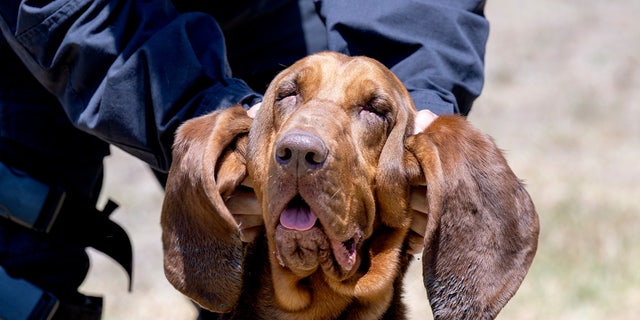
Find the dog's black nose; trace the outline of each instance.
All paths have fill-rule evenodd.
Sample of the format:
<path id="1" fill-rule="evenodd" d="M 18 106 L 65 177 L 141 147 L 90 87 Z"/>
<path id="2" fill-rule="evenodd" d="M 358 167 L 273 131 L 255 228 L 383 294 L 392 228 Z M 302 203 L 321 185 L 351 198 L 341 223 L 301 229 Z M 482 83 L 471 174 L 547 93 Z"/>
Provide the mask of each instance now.
<path id="1" fill-rule="evenodd" d="M 292 174 L 301 174 L 309 170 L 314 170 L 322 167 L 327 159 L 328 150 L 324 142 L 317 136 L 311 133 L 297 131 L 290 132 L 281 137 L 276 143 L 275 156 L 275 161 Z"/>

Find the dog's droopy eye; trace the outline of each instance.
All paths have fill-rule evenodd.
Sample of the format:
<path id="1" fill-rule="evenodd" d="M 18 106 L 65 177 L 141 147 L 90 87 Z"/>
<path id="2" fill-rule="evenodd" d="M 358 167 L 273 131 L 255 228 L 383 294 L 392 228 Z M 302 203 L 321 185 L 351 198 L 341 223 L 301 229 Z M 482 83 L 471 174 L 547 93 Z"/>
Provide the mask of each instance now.
<path id="1" fill-rule="evenodd" d="M 378 115 L 380 115 L 378 111 L 374 107 L 371 103 L 367 103 L 362 107 L 361 111 L 368 112 Z"/>
<path id="2" fill-rule="evenodd" d="M 386 121 L 389 111 L 389 105 L 387 99 L 380 97 L 374 97 L 370 99 L 365 103 L 361 105 L 360 113 L 369 113 L 377 116 Z"/>
<path id="3" fill-rule="evenodd" d="M 280 101 L 288 97 L 294 96 L 298 94 L 298 88 L 295 82 L 291 81 L 284 81 L 279 87 L 276 93 L 276 101 Z"/>

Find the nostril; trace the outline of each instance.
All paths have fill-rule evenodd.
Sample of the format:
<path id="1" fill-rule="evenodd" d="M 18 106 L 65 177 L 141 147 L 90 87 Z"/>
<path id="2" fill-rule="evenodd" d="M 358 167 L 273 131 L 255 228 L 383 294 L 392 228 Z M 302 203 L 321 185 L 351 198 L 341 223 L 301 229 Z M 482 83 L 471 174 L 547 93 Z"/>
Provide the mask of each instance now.
<path id="1" fill-rule="evenodd" d="M 308 152 L 305 157 L 305 161 L 309 164 L 314 165 L 318 165 L 322 164 L 325 160 L 326 157 L 322 156 L 317 153 L 313 152 Z"/>
<path id="2" fill-rule="evenodd" d="M 285 164 L 291 160 L 292 156 L 292 152 L 290 148 L 281 148 L 277 150 L 276 154 L 276 158 L 279 163 L 284 164 Z"/>

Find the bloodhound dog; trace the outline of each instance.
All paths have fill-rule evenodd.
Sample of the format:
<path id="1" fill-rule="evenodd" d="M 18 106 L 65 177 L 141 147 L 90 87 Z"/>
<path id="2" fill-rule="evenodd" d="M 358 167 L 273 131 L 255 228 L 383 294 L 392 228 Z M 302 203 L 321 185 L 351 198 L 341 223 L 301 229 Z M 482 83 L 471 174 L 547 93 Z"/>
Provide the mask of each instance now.
<path id="1" fill-rule="evenodd" d="M 405 308 L 402 303 L 402 278 L 413 255 L 422 249 L 423 279 L 435 319 L 493 319 L 519 288 L 536 252 L 539 224 L 534 205 L 520 180 L 515 176 L 491 138 L 475 128 L 462 116 L 440 116 L 421 132 L 413 134 L 416 111 L 408 92 L 392 72 L 373 59 L 324 52 L 302 59 L 277 75 L 267 89 L 262 106 L 253 120 L 239 105 L 189 120 L 177 132 L 163 207 L 162 220 L 165 274 L 174 287 L 206 309 L 223 314 L 224 319 L 405 319 Z M 412 190 L 422 190 L 426 217 L 411 208 Z M 415 250 L 416 236 L 420 245 Z"/>

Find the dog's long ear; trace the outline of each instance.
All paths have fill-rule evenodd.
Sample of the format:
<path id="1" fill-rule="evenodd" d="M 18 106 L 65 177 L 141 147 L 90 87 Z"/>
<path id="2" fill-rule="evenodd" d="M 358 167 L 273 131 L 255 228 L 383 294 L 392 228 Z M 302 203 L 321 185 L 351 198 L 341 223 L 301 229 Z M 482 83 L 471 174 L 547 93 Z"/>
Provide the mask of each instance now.
<path id="1" fill-rule="evenodd" d="M 177 133 L 173 151 L 173 161 L 169 172 L 161 218 L 165 274 L 170 283 L 177 289 L 205 308 L 217 312 L 228 312 L 235 306 L 241 292 L 243 268 L 243 247 L 239 228 L 225 204 L 222 196 L 231 193 L 242 181 L 246 176 L 244 153 L 251 120 L 240 106 L 215 112 L 189 120 L 180 127 Z"/>
<path id="2" fill-rule="evenodd" d="M 533 204 L 521 181 L 512 172 L 503 156 L 490 137 L 471 126 L 464 118 L 457 116 L 441 116 L 421 133 L 407 139 L 406 147 L 416 158 L 421 170 L 423 177 L 415 180 L 425 179 L 427 183 L 428 217 L 423 256 L 423 276 L 435 319 L 493 319 L 516 291 L 528 270 L 536 251 L 539 226 L 538 217 Z"/>

